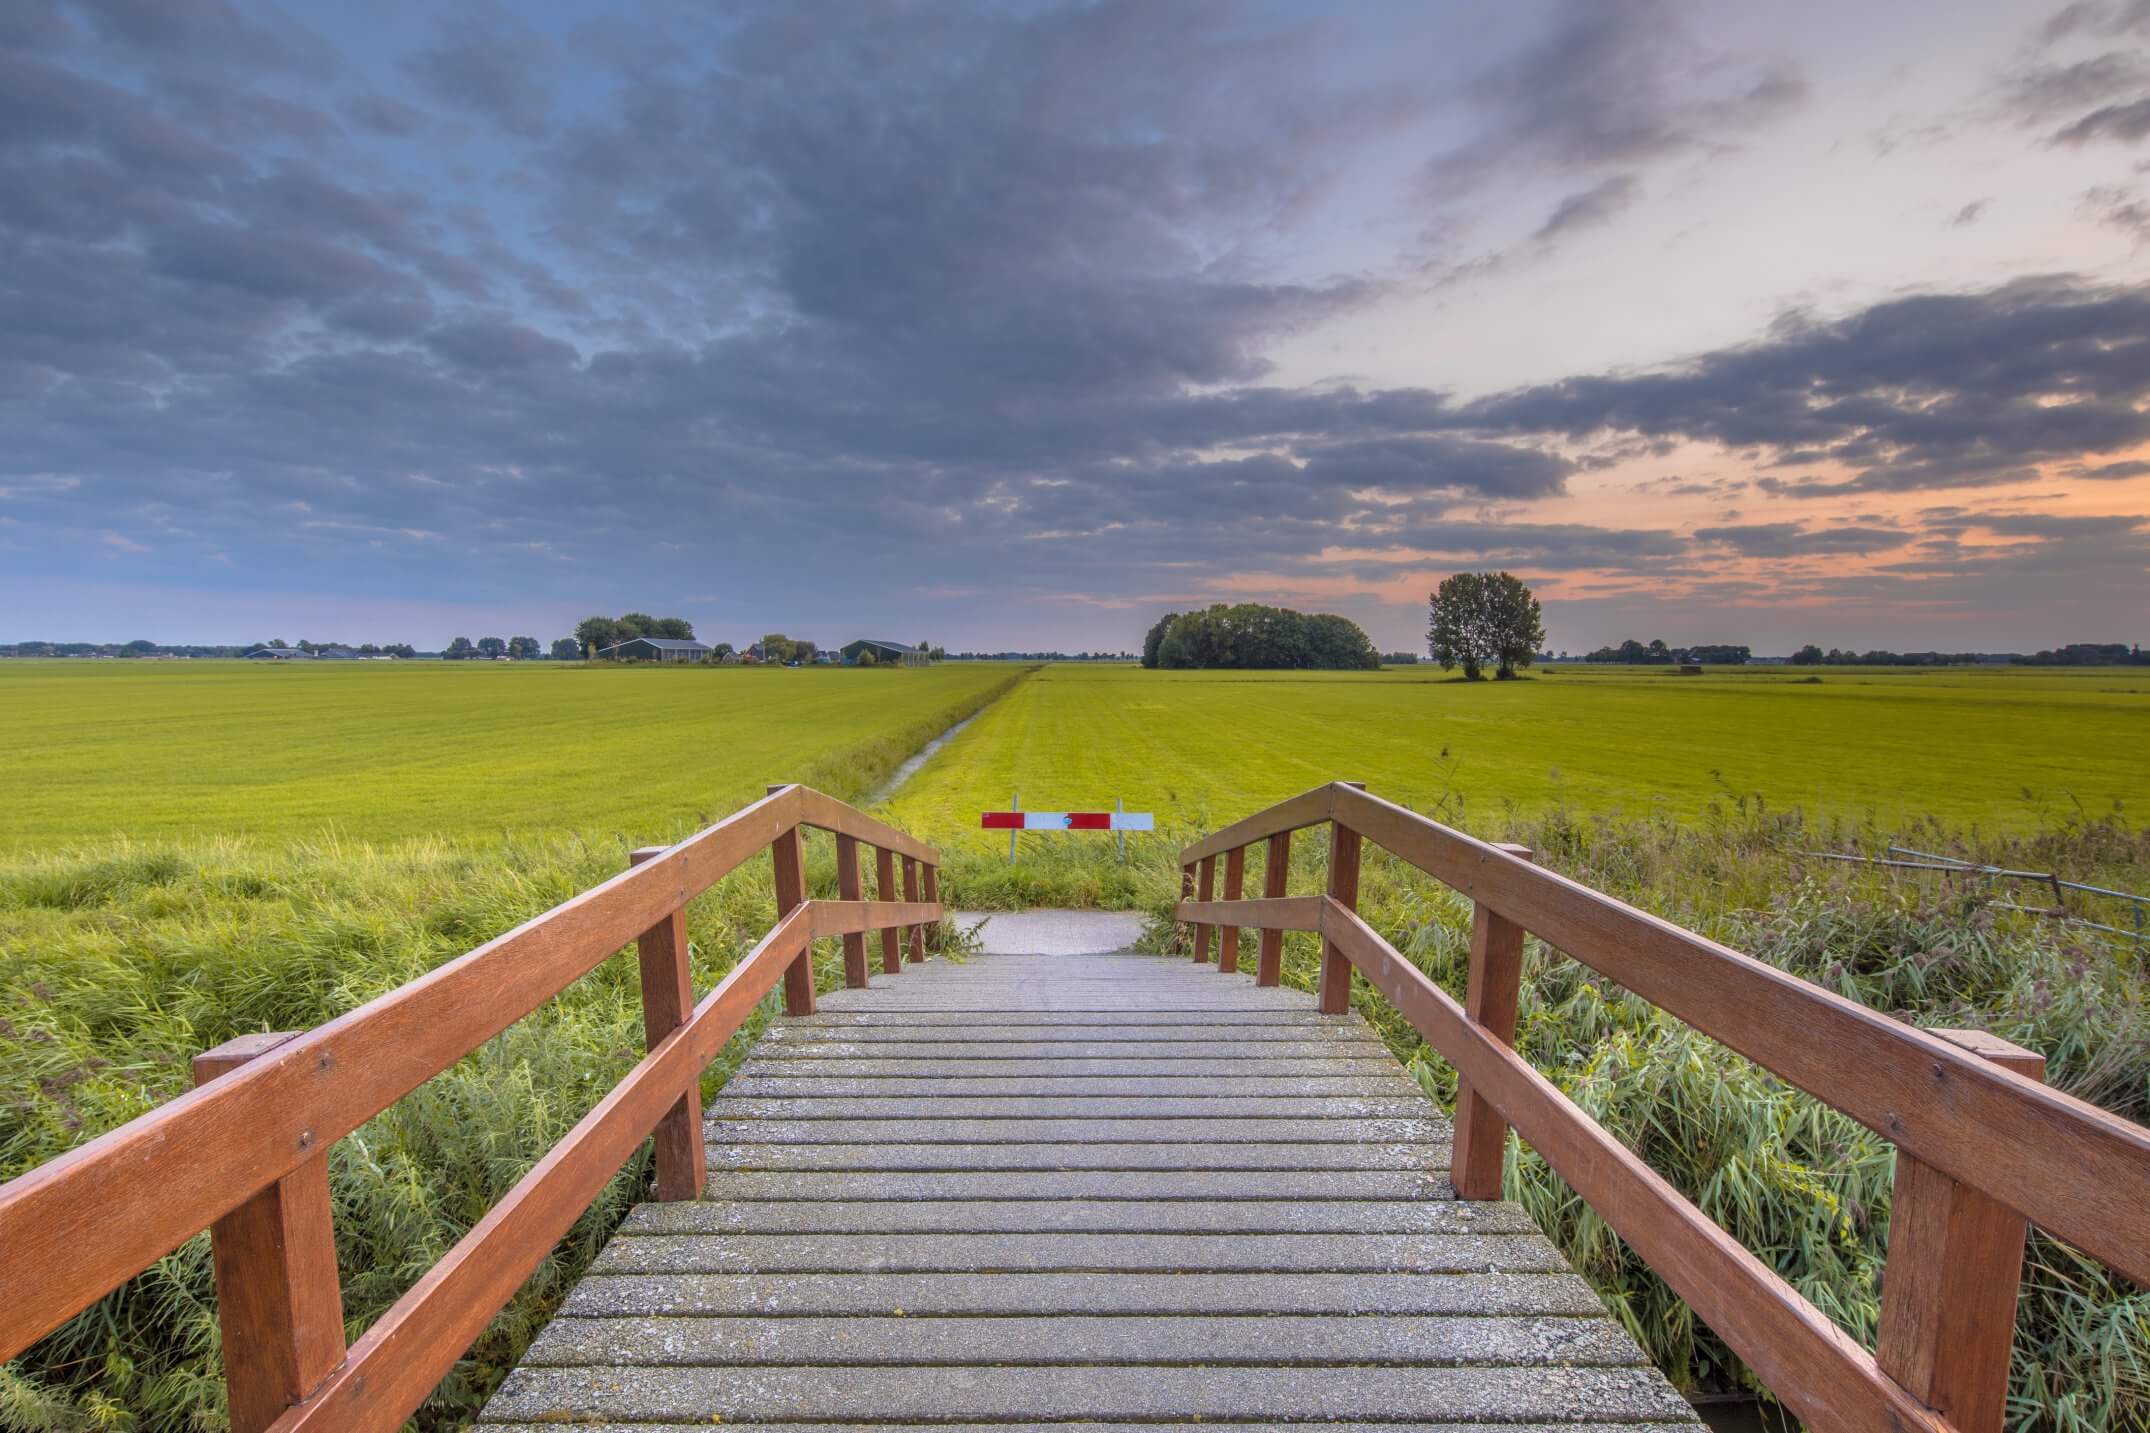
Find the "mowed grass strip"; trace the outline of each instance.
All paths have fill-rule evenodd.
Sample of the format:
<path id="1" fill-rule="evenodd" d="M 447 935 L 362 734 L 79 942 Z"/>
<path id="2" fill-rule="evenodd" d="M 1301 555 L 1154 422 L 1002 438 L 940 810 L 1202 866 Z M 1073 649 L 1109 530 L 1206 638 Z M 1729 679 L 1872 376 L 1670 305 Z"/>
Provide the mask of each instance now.
<path id="1" fill-rule="evenodd" d="M 2099 816 L 2150 800 L 2150 670 L 1946 670 L 1919 672 L 1720 668 L 1695 678 L 1653 670 L 1562 670 L 1516 682 L 1467 684 L 1427 667 L 1371 673 L 1176 672 L 1062 663 L 1045 669 L 964 730 L 894 798 L 895 816 L 936 840 L 974 839 L 979 811 L 1002 808 L 1018 790 L 1026 809 L 1108 809 L 1116 797 L 1180 829 L 1218 826 L 1325 780 L 1361 780 L 1382 795 L 1455 820 L 1566 807 L 1596 815 L 1696 815 L 1728 795 L 1758 795 L 1769 805 L 1853 818 L 1935 817 L 1950 825 L 2031 829 L 2079 809 Z"/>
<path id="2" fill-rule="evenodd" d="M 1026 670 L 999 664 L 948 664 L 928 669 L 617 668 L 545 663 L 290 664 L 0 661 L 0 708 L 9 759 L 0 763 L 0 847 L 21 850 L 109 837 L 312 836 L 329 829 L 359 840 L 620 828 L 648 835 L 723 816 L 777 780 L 807 780 L 849 800 L 863 797 L 906 756 Z"/>

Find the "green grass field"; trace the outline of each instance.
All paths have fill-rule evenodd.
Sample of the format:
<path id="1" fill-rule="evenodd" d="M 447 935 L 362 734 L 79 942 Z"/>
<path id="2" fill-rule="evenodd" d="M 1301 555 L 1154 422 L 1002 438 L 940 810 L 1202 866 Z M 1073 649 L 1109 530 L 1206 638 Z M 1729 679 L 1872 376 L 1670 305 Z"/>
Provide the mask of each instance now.
<path id="1" fill-rule="evenodd" d="M 2150 804 L 2150 670 L 1843 671 L 1727 670 L 1685 679 L 1656 670 L 1566 668 L 1519 682 L 1466 684 L 1428 666 L 1365 674 L 1184 672 L 1056 664 L 1016 689 L 958 737 L 896 796 L 895 815 L 942 840 L 963 838 L 981 810 L 1002 807 L 1017 790 L 1029 809 L 1091 809 L 1119 798 L 1181 828 L 1221 824 L 1329 779 L 1360 780 L 1387 797 L 1468 825 L 1560 806 L 1595 815 L 1694 817 L 1727 794 L 1758 795 L 1771 807 L 1801 806 L 1811 817 L 1935 817 L 1950 825 L 2032 829 L 2079 808 L 2096 815 Z"/>
<path id="2" fill-rule="evenodd" d="M 9 759 L 0 764 L 0 850 L 111 837 L 341 835 L 360 840 L 599 829 L 658 835 L 689 819 L 716 820 L 776 781 L 799 780 L 857 799 L 907 755 L 1021 671 L 1005 665 L 963 664 L 924 669 L 632 669 L 544 663 L 302 664 L 0 661 L 0 714 Z"/>
<path id="3" fill-rule="evenodd" d="M 947 849 L 943 893 L 971 905 L 1091 904 L 1169 912 L 1180 840 L 1323 781 L 1347 778 L 1481 834 L 1526 840 L 1554 868 L 1903 1019 L 1988 1029 L 2048 1053 L 2052 1083 L 2139 1121 L 2150 1117 L 2150 1014 L 2142 951 L 1993 904 L 1989 894 L 1811 860 L 1804 849 L 1910 843 L 2138 890 L 2150 887 L 2150 836 L 2131 818 L 2150 791 L 2150 671 L 1715 672 L 1686 680 L 1651 671 L 1568 668 L 1521 683 L 1464 685 L 1427 668 L 1368 674 L 1161 673 L 1073 664 L 878 671 L 633 670 L 486 664 L 272 668 L 232 663 L 0 663 L 0 1176 L 17 1174 L 185 1090 L 187 1057 L 240 1032 L 317 1025 L 616 873 L 634 844 L 677 836 L 789 778 L 861 801 L 933 735 L 981 710 L 889 803 L 888 816 Z M 1532 1061 L 1851 1333 L 1872 1345 L 1892 1184 L 1886 1143 L 1535 942 L 1521 1024 Z M 617 958 L 331 1151 L 347 1317 L 355 1333 L 436 1260 L 632 1062 L 641 1044 L 634 962 Z M 223 1391 L 206 1236 L 184 1246 L 0 1372 L 4 1430 L 221 1428 Z M 2079 1433 L 2150 1426 L 2150 1299 L 2038 1235 L 2026 1277 L 2009 1426 Z M 1682 1387 L 1740 1387 L 1737 1361 L 1532 1153 L 1518 1147 L 1508 1184 Z M 647 1158 L 637 1157 L 440 1387 L 416 1421 L 427 1431 L 462 1427 L 645 1186 Z M 1360 910 L 1428 973 L 1461 994 L 1470 906 L 1378 853 L 1368 855 Z M 689 908 L 696 988 L 707 990 L 775 918 L 768 861 L 752 861 Z M 1028 809 L 1151 808 L 1162 827 L 1115 862 L 1109 837 L 1025 836 L 1019 866 L 975 822 L 1019 790 Z M 1453 1075 L 1380 1000 L 1360 1005 L 1436 1098 L 1453 1095 Z M 1325 845 L 1294 843 L 1293 891 L 1322 888 Z M 1306 986 L 1319 958 L 1310 936 L 1288 941 L 1286 979 Z M 830 842 L 816 838 L 808 862 L 817 893 L 834 893 Z M 712 1090 L 760 1028 L 759 1015 L 708 1075 Z M 841 981 L 827 941 L 819 983 Z"/>

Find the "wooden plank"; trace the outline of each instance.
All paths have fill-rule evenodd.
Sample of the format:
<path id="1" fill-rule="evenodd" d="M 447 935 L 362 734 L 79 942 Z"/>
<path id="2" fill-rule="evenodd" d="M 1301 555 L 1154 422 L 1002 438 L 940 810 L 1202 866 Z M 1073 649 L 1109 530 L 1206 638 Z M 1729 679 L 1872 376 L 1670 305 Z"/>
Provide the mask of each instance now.
<path id="1" fill-rule="evenodd" d="M 1269 836 L 1267 843 L 1264 874 L 1264 899 L 1273 901 L 1284 898 L 1287 890 L 1292 832 L 1286 831 Z M 1257 986 L 1274 987 L 1280 984 L 1283 941 L 1283 929 L 1264 925 L 1260 936 L 1257 975 Z"/>
<path id="2" fill-rule="evenodd" d="M 876 847 L 876 889 L 879 900 L 885 904 L 896 903 L 898 898 L 895 876 L 894 853 L 886 847 Z M 892 924 L 881 928 L 882 956 L 883 973 L 897 974 L 902 972 L 902 958 L 899 945 L 900 933 L 896 926 Z"/>
<path id="3" fill-rule="evenodd" d="M 325 1149 L 212 1225 L 212 1252 L 232 1433 L 258 1433 L 320 1385 L 345 1355 L 344 1327 Z M 196 1056 L 191 1069 L 197 1086 L 204 1085 L 296 1038 L 296 1032 L 244 1036 Z"/>
<path id="4" fill-rule="evenodd" d="M 904 902 L 915 906 L 920 904 L 918 861 L 906 855 L 902 860 L 904 891 Z M 922 961 L 925 957 L 922 925 L 905 922 L 905 938 L 908 944 L 910 962 Z"/>
<path id="5" fill-rule="evenodd" d="M 1236 847 L 1227 852 L 1223 897 L 1225 903 L 1237 902 L 1243 897 L 1245 847 Z M 1222 973 L 1235 973 L 1238 967 L 1239 941 L 1239 926 L 1227 923 L 1219 926 L 1218 970 Z"/>
<path id="6" fill-rule="evenodd" d="M 1215 879 L 1215 856 L 1206 856 L 1198 864 L 1198 903 L 1207 904 L 1213 902 Z M 1198 964 L 1207 962 L 1209 955 L 1208 946 L 1212 928 L 1210 924 L 1198 920 L 1194 926 L 1193 952 L 1192 959 Z"/>
<path id="7" fill-rule="evenodd" d="M 863 899 L 857 837 L 840 834 L 836 838 L 839 890 L 843 902 L 859 902 Z M 848 931 L 843 934 L 843 945 L 846 986 L 850 988 L 867 988 L 869 979 L 863 931 Z"/>
<path id="8" fill-rule="evenodd" d="M 932 919 L 936 908 L 922 901 L 913 902 L 872 900 L 842 901 L 813 900 L 806 903 L 811 915 L 812 937 L 816 939 L 909 926 Z"/>
<path id="9" fill-rule="evenodd" d="M 0 1361 L 5 1361 L 142 1269 L 536 1008 L 769 843 L 788 823 L 796 797 L 782 792 L 749 806 L 639 867 L 635 867 L 410 982 L 281 1046 L 240 1069 L 0 1186 Z"/>
<path id="10" fill-rule="evenodd" d="M 1183 901 L 1175 909 L 1175 919 L 1187 922 L 1220 922 L 1229 918 L 1237 927 L 1267 931 L 1317 931 L 1319 927 L 1322 896 L 1300 896 L 1275 898 L 1262 897 L 1227 901 Z"/>
<path id="11" fill-rule="evenodd" d="M 776 912 L 779 922 L 807 902 L 803 830 L 794 822 L 771 842 Z M 816 1007 L 810 939 L 801 948 L 784 977 L 784 1009 L 787 1016 L 811 1015 Z M 787 788 L 771 787 L 773 793 Z"/>
<path id="12" fill-rule="evenodd" d="M 1754 1371 L 1808 1426 L 1861 1433 L 1949 1432 L 1946 1422 L 1890 1379 L 1867 1352 L 1629 1150 L 1572 1105 L 1558 1089 L 1487 1031 L 1340 901 L 1325 906 L 1324 934 L 1553 1168 Z"/>
<path id="13" fill-rule="evenodd" d="M 1332 787 L 1325 785 L 1279 803 L 1227 827 L 1183 849 L 1178 857 L 1183 866 L 1196 864 L 1202 859 L 1275 835 L 1315 826 L 1329 819 L 1332 813 Z"/>
<path id="14" fill-rule="evenodd" d="M 689 943 L 683 906 L 638 938 L 638 956 L 644 1011 L 645 1049 L 652 1049 L 690 1016 L 694 1005 Z M 665 1201 L 698 1199 L 706 1178 L 701 1122 L 700 1087 L 697 1081 L 660 1120 L 654 1133 L 654 1173 L 656 1197 Z M 641 865 L 662 855 L 663 848 L 643 848 L 630 853 L 630 865 Z"/>
<path id="15" fill-rule="evenodd" d="M 1474 906 L 1465 1012 L 1474 1022 L 1503 1044 L 1513 1046 L 1519 1003 L 1525 930 L 1481 903 Z M 1459 1077 L 1455 1124 L 1454 1183 L 1461 1199 L 1498 1200 L 1502 1193 L 1508 1126 L 1495 1109 Z M 1499 848 L 1524 861 L 1533 858 L 1529 847 L 1505 844 Z"/>
<path id="16" fill-rule="evenodd" d="M 2021 1214 L 1908 1154 L 1898 1153 L 1876 1359 L 1880 1367 L 1915 1396 L 1945 1416 L 1962 1433 L 2000 1433 L 2006 1422 L 2006 1403 L 2027 1228 Z M 2031 1080 L 2043 1080 L 2045 1057 L 1981 1031 L 1936 1030 L 1931 1033 Z"/>
<path id="17" fill-rule="evenodd" d="M 805 825 L 839 835 L 848 835 L 881 849 L 928 864 L 938 864 L 941 856 L 936 848 L 872 817 L 837 799 L 806 786 L 777 786 L 772 791 L 789 789 L 797 792 L 799 820 Z"/>
<path id="18" fill-rule="evenodd" d="M 1357 897 L 1362 850 L 1362 835 L 1340 819 L 1332 819 L 1327 898 L 1348 909 L 1355 909 Z M 1352 965 L 1335 943 L 1326 943 L 1319 981 L 1319 1009 L 1325 1014 L 1343 1014 L 1349 1012 Z"/>
<path id="19" fill-rule="evenodd" d="M 2139 1283 L 2150 1284 L 2150 1130 L 1986 1061 L 1979 1056 L 1548 870 L 1515 860 L 1493 847 L 1365 793 L 1339 792 L 1339 811 L 1385 849 L 1515 921 L 1544 940 L 1877 1132 L 1927 1164 L 2006 1203 L 2042 1229 L 2083 1249 Z"/>
<path id="20" fill-rule="evenodd" d="M 417 1408 L 611 1179 L 662 1114 L 699 1075 L 765 994 L 808 948 L 808 915 L 796 908 L 718 983 L 685 1025 L 671 1033 L 615 1087 L 496 1205 L 353 1345 L 349 1355 L 319 1389 L 273 1424 L 274 1433 L 299 1433 L 303 1430 L 393 1429 Z"/>

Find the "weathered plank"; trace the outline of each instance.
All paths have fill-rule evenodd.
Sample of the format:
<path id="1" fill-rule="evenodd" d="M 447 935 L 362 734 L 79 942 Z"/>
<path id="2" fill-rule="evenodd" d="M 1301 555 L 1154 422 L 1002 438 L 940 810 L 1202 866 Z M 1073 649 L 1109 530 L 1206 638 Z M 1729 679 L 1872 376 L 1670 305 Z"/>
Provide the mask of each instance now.
<path id="1" fill-rule="evenodd" d="M 489 1425 L 756 1423 L 1013 1428 L 1127 1420 L 1275 1425 L 1380 1418 L 1415 1432 L 1485 1423 L 1694 1427 L 1685 1407 L 1516 1205 L 1452 1199 L 1448 1124 L 1357 1016 L 1316 1014 L 1311 998 L 1187 961 L 1125 955 L 1085 958 L 999 957 L 906 964 L 903 981 L 830 993 L 815 1016 L 772 1030 L 709 1109 L 707 1200 L 643 1206 L 633 1214 L 482 1416 Z"/>

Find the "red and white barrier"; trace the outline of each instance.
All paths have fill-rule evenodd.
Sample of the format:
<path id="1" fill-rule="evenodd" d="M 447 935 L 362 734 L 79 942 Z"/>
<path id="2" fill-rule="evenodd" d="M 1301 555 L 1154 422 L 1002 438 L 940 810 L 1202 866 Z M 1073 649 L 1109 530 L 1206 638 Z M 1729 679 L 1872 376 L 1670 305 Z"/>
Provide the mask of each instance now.
<path id="1" fill-rule="evenodd" d="M 1074 812 L 1015 811 L 982 812 L 980 828 L 991 830 L 1031 831 L 1046 830 L 1154 831 L 1154 814 L 1118 811 Z"/>

